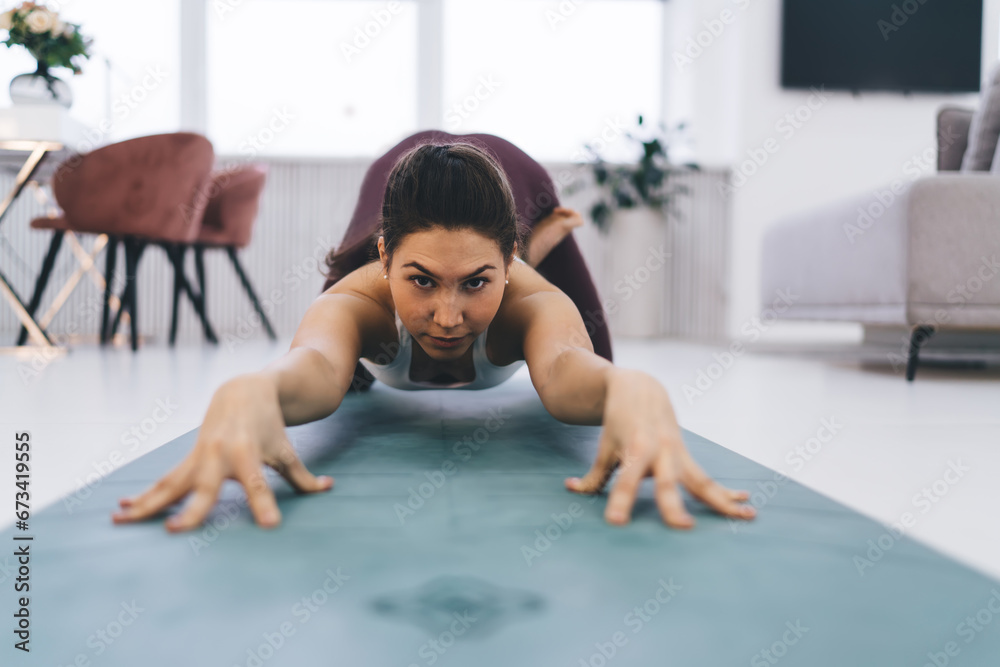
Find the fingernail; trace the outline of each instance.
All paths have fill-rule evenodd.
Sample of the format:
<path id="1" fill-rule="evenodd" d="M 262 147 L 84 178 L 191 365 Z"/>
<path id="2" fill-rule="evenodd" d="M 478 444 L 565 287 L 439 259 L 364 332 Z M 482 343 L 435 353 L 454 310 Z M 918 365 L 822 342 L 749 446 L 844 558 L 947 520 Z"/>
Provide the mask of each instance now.
<path id="1" fill-rule="evenodd" d="M 607 513 L 607 520 L 618 523 L 624 521 L 625 517 L 623 513 L 619 511 L 612 511 Z"/>
<path id="2" fill-rule="evenodd" d="M 755 508 L 751 506 L 743 506 L 742 512 L 744 516 L 755 516 L 756 512 Z"/>

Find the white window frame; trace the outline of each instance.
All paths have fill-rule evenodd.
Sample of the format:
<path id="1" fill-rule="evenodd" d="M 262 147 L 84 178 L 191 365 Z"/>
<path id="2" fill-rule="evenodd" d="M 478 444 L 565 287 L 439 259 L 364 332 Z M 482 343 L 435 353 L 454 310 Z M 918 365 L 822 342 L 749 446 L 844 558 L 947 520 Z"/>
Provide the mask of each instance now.
<path id="1" fill-rule="evenodd" d="M 180 39 L 181 43 L 180 118 L 181 130 L 208 135 L 208 100 L 207 79 L 208 25 L 207 11 L 209 3 L 217 0 L 180 0 Z M 398 0 L 417 4 L 417 121 L 420 128 L 442 127 L 444 122 L 443 76 L 444 13 L 442 0 Z M 668 18 L 669 12 L 664 11 L 660 34 L 664 78 L 669 70 Z M 667 81 L 661 81 L 661 114 L 666 115 L 668 111 Z M 221 0 L 235 4 L 241 0 Z M 670 0 L 660 0 L 666 5 Z"/>

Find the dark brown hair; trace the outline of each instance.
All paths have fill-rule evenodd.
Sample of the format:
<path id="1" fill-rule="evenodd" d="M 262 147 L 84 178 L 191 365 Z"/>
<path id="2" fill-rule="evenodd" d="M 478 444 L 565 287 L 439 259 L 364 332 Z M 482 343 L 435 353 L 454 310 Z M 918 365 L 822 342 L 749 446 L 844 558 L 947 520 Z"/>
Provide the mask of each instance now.
<path id="1" fill-rule="evenodd" d="M 484 147 L 465 142 L 445 144 L 426 143 L 413 147 L 400 156 L 390 172 L 383 199 L 379 226 L 370 236 L 362 248 L 346 248 L 341 252 L 331 251 L 326 260 L 329 278 L 338 279 L 347 273 L 345 264 L 355 264 L 363 258 L 358 256 L 359 249 L 368 262 L 378 257 L 377 238 L 382 235 L 390 263 L 394 251 L 408 234 L 439 227 L 449 230 L 468 229 L 495 240 L 506 263 L 512 259 L 516 240 L 520 254 L 524 251 L 523 234 L 518 224 L 515 200 L 510 183 L 498 160 Z"/>

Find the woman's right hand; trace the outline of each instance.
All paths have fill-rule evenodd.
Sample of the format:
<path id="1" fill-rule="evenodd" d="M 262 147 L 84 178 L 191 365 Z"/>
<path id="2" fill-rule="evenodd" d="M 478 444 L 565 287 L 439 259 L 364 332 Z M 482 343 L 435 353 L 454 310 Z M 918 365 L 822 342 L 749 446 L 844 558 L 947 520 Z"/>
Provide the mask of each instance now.
<path id="1" fill-rule="evenodd" d="M 264 528 L 276 527 L 280 522 L 280 511 L 262 470 L 262 464 L 269 465 L 282 475 L 297 491 L 304 493 L 330 490 L 334 480 L 327 476 L 316 477 L 306 469 L 286 436 L 284 419 L 274 383 L 264 376 L 251 374 L 234 378 L 220 387 L 213 396 L 193 449 L 186 459 L 139 496 L 120 500 L 122 511 L 112 515 L 114 523 L 126 523 L 150 517 L 191 493 L 192 497 L 183 510 L 166 521 L 166 528 L 173 533 L 188 530 L 201 525 L 215 503 L 224 479 L 235 479 L 244 487 L 252 514 L 258 525 Z"/>

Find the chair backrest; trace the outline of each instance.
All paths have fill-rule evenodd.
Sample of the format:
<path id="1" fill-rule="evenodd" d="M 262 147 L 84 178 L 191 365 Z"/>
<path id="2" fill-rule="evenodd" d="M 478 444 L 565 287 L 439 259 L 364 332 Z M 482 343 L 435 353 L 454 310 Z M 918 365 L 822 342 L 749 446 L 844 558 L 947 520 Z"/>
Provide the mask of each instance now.
<path id="1" fill-rule="evenodd" d="M 213 174 L 210 187 L 211 194 L 204 212 L 202 223 L 197 242 L 209 245 L 244 247 L 249 244 L 252 234 L 252 228 L 259 209 L 260 197 L 265 185 L 268 171 L 267 165 L 258 163 L 229 170 L 223 170 Z"/>
<path id="2" fill-rule="evenodd" d="M 70 228 L 77 231 L 137 236 L 154 240 L 192 242 L 197 236 L 207 198 L 198 194 L 206 189 L 214 160 L 214 152 L 210 141 L 202 135 L 191 133 L 171 133 L 136 138 L 102 147 L 86 154 L 72 157 L 61 164 L 52 179 L 53 191 Z"/>
<path id="3" fill-rule="evenodd" d="M 967 148 L 971 122 L 974 111 L 971 109 L 949 106 L 945 106 L 940 109 L 937 116 L 937 171 L 959 171 Z"/>

